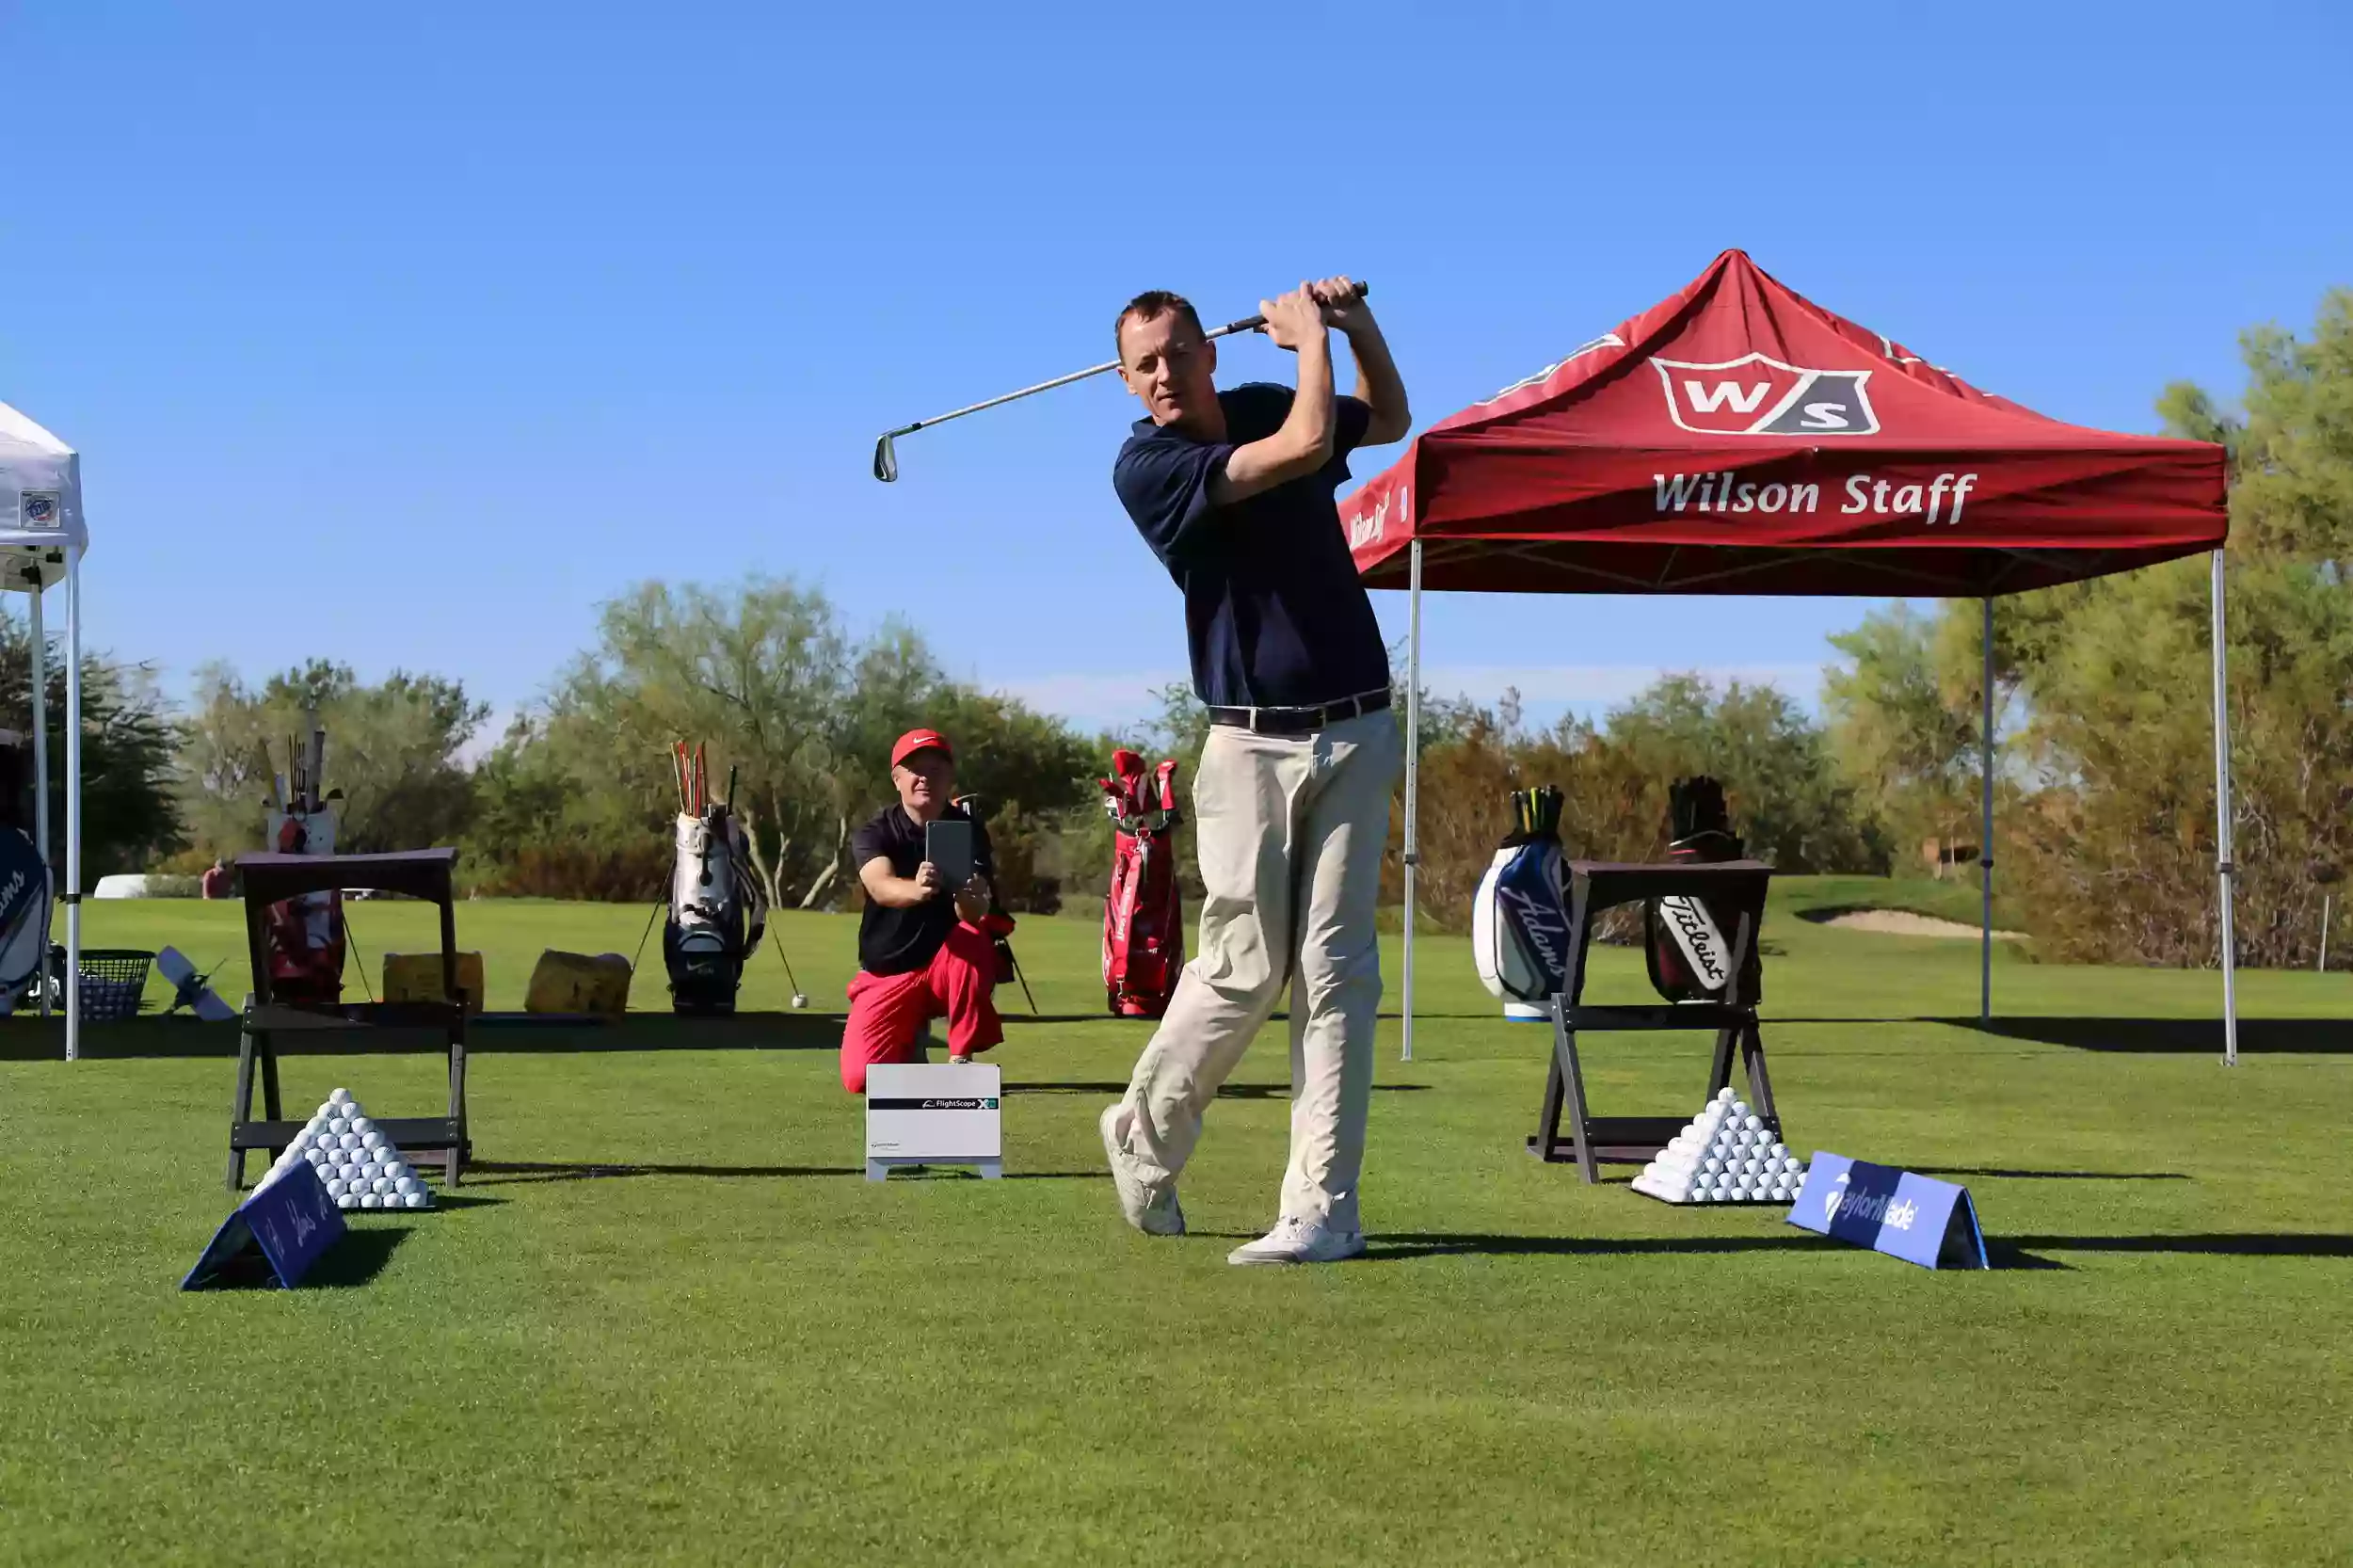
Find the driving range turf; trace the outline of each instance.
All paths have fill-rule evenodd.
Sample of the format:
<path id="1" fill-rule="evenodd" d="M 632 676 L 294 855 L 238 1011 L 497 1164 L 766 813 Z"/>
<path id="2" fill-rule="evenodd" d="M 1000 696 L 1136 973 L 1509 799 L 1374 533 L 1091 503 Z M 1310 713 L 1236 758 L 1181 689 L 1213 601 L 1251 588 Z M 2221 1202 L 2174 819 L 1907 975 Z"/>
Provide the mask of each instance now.
<path id="1" fill-rule="evenodd" d="M 752 966 L 740 1019 L 698 1026 L 653 1011 L 609 1029 L 480 1031 L 470 1090 L 478 1164 L 438 1213 L 359 1216 L 311 1289 L 181 1294 L 177 1283 L 219 1220 L 234 1028 L 151 1019 L 89 1031 L 89 1061 L 62 1063 L 56 1025 L 0 1020 L 0 1562 L 408 1559 L 470 1562 L 2308 1562 L 2353 1560 L 2353 977 L 2247 975 L 2244 1064 L 2222 1069 L 2216 975 L 2048 967 L 1999 955 L 1994 1031 L 1977 1029 L 1976 945 L 1821 927 L 1801 910 L 1933 898 L 1858 879 L 1787 879 L 1767 921 L 1767 1042 L 1789 1143 L 1938 1173 L 1973 1190 L 1997 1268 L 1938 1274 L 1798 1232 L 1773 1208 L 1676 1209 L 1528 1158 L 1547 1036 L 1497 1019 L 1459 938 L 1423 943 L 1415 1061 L 1384 1017 L 1364 1201 L 1371 1255 L 1323 1270 L 1232 1270 L 1225 1252 L 1270 1223 L 1288 1135 L 1283 1032 L 1270 1028 L 1216 1106 L 1182 1192 L 1193 1236 L 1147 1240 L 1119 1224 L 1094 1123 L 1124 1083 L 1146 1028 L 1100 1016 L 1093 920 L 1028 919 L 1016 938 L 1046 1022 L 1005 987 L 1006 1176 L 861 1177 L 861 1112 L 837 1081 L 838 1019 L 792 1013 L 774 951 Z M 515 1007 L 539 949 L 632 950 L 645 908 L 487 902 L 460 906 L 460 938 L 486 952 L 492 1007 Z M 1593 1038 L 1587 1075 L 1597 1112 L 1690 1112 L 1705 1087 L 1705 1035 Z M 242 946 L 235 906 L 157 903 L 87 905 L 91 945 L 180 946 L 204 965 Z M 439 1057 L 290 1058 L 290 1110 L 345 1083 L 379 1115 L 434 1111 Z M 839 1013 L 856 922 L 791 914 L 780 929 L 815 1007 Z M 351 910 L 361 951 L 429 948 L 427 909 L 369 903 Z M 1638 952 L 1601 953 L 1593 1000 L 1647 996 Z M 667 1006 L 651 955 L 635 1003 Z"/>

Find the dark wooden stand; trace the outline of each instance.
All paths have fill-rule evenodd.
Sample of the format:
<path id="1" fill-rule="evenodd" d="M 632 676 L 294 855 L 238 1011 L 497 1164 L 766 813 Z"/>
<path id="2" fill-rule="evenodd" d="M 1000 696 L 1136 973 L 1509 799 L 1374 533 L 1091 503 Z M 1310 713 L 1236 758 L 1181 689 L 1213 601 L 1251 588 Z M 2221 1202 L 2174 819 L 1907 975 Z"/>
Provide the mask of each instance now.
<path id="1" fill-rule="evenodd" d="M 1589 1109 L 1577 1046 L 1577 1034 L 1591 1031 L 1658 1031 L 1713 1029 L 1717 1036 L 1707 1092 L 1710 1097 L 1731 1083 L 1736 1046 L 1746 1067 L 1753 1112 L 1777 1134 L 1779 1128 L 1755 1013 L 1761 968 L 1754 949 L 1771 868 L 1762 862 L 1747 860 L 1707 864 L 1629 864 L 1570 862 L 1570 940 L 1563 991 L 1551 999 L 1554 1046 L 1538 1130 L 1527 1143 L 1530 1153 L 1548 1161 L 1575 1160 L 1587 1183 L 1597 1183 L 1599 1163 L 1643 1163 L 1657 1157 L 1681 1129 L 1689 1116 L 1593 1116 Z M 1730 977 L 1721 1001 L 1632 1006 L 1592 1006 L 1580 1001 L 1594 920 L 1603 910 L 1653 898 L 1676 895 L 1705 897 L 1718 913 L 1734 912 Z"/>
<path id="2" fill-rule="evenodd" d="M 466 1114 L 466 1015 L 457 979 L 452 873 L 456 853 L 453 848 L 392 854 L 351 856 L 247 855 L 236 861 L 244 893 L 254 992 L 243 1022 L 231 1128 L 227 1187 L 241 1190 L 247 1153 L 264 1150 L 273 1160 L 301 1132 L 308 1119 L 283 1119 L 278 1064 L 280 1034 L 295 1036 L 289 1047 L 308 1054 L 371 1053 L 386 1049 L 388 1034 L 436 1035 L 448 1060 L 448 1115 L 441 1118 L 373 1118 L 384 1136 L 413 1160 L 420 1151 L 440 1151 L 444 1182 L 455 1187 L 471 1154 Z M 288 899 L 344 888 L 405 893 L 438 904 L 445 1001 L 318 1006 L 280 1003 L 271 998 L 264 917 L 268 906 Z M 256 1066 L 260 1070 L 265 1120 L 250 1120 Z"/>

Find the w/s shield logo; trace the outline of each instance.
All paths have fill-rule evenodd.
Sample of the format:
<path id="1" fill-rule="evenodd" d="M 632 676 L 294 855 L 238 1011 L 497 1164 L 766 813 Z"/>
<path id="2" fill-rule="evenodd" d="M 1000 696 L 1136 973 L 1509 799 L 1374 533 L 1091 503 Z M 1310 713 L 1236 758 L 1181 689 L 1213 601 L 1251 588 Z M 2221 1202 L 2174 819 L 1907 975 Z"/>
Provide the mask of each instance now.
<path id="1" fill-rule="evenodd" d="M 1661 376 L 1671 416 L 1678 428 L 1699 434 L 1786 437 L 1872 435 L 1880 428 L 1865 389 L 1872 372 L 1819 370 L 1789 365 L 1753 352 L 1737 360 L 1720 363 L 1685 362 L 1655 358 L 1649 361 Z"/>

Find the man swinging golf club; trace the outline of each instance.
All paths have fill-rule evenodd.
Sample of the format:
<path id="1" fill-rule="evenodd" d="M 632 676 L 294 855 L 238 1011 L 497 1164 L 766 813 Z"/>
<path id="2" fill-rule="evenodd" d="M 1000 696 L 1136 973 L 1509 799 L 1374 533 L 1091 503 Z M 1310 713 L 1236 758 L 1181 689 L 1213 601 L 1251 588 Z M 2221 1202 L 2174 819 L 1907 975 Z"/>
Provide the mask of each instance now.
<path id="1" fill-rule="evenodd" d="M 1184 1232 L 1175 1184 L 1196 1143 L 1206 1107 L 1289 987 L 1293 1094 L 1289 1160 L 1274 1229 L 1229 1255 L 1237 1265 L 1337 1261 L 1364 1251 L 1357 1197 L 1373 1069 L 1373 1031 L 1381 989 L 1375 920 L 1380 865 L 1402 747 L 1392 713 L 1386 652 L 1367 594 L 1354 570 L 1333 500 L 1355 447 L 1401 440 L 1411 424 L 1404 388 L 1359 287 L 1341 277 L 1305 284 L 1262 306 L 1268 336 L 1297 356 L 1297 390 L 1253 383 L 1221 393 L 1213 384 L 1217 355 L 1187 300 L 1161 291 L 1137 296 L 1115 321 L 1121 376 L 1147 410 L 1117 456 L 1113 484 L 1131 519 L 1184 595 L 1193 684 L 1213 723 L 1193 783 L 1197 849 L 1205 891 L 1198 947 L 1121 1100 L 1101 1115 L 1102 1137 L 1126 1219 L 1150 1235 Z M 1358 372 L 1354 397 L 1335 397 L 1330 329 L 1347 336 Z"/>

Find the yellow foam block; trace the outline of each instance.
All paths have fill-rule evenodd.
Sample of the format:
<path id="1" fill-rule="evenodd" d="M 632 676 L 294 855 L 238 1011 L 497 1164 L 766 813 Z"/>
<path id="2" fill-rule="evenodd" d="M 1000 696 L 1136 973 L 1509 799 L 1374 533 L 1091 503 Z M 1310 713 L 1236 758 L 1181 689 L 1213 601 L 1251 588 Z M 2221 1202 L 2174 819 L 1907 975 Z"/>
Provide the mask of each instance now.
<path id="1" fill-rule="evenodd" d="M 531 1013 L 584 1014 L 617 1016 L 626 1012 L 632 978 L 630 961 L 614 952 L 592 956 L 550 950 L 542 953 L 530 979 L 524 1010 Z"/>
<path id="2" fill-rule="evenodd" d="M 386 1001 L 436 1001 L 443 1000 L 441 956 L 438 952 L 384 954 L 382 992 Z M 477 1014 L 483 1011 L 485 989 L 483 955 L 478 952 L 466 952 L 456 954 L 458 984 L 464 995 L 467 1013 Z"/>

